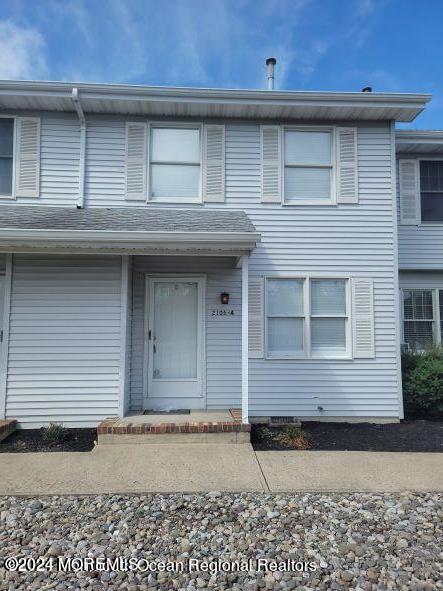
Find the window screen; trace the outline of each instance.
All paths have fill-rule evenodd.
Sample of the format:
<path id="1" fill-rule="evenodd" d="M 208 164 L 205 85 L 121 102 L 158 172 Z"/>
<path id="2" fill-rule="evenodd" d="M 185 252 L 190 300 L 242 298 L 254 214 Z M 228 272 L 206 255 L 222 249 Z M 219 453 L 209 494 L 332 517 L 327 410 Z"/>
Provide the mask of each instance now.
<path id="1" fill-rule="evenodd" d="M 305 200 L 329 200 L 331 196 L 332 152 L 332 133 L 328 131 L 312 131 L 286 130 L 285 135 L 285 201 L 294 202 Z"/>
<path id="2" fill-rule="evenodd" d="M 150 199 L 155 200 L 161 200 L 184 201 L 197 199 L 200 193 L 200 130 L 183 128 L 154 128 L 151 131 L 150 172 Z"/>
<path id="3" fill-rule="evenodd" d="M 421 203 L 421 218 L 423 222 L 443 222 L 443 161 L 420 161 L 420 181 Z"/>
<path id="4" fill-rule="evenodd" d="M 404 321 L 404 341 L 410 350 L 424 350 L 433 343 L 434 337 L 434 324 L 433 303 L 432 290 L 403 290 L 403 297 Z"/>
<path id="5" fill-rule="evenodd" d="M 0 118 L 0 195 L 7 196 L 12 196 L 13 161 L 14 128 L 14 120 L 9 118 Z"/>

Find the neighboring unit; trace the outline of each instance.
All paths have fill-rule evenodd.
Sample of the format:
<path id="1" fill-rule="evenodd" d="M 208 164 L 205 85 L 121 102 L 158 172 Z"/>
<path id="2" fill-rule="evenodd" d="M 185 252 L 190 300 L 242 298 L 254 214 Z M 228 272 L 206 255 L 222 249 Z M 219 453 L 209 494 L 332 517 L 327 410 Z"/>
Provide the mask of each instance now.
<path id="1" fill-rule="evenodd" d="M 443 163 L 438 160 L 439 135 L 397 132 L 399 203 L 399 226 L 397 220 L 396 140 L 395 121 L 413 121 L 430 99 L 429 95 L 222 90 L 37 82 L 0 82 L 0 316 L 2 320 L 0 417 L 17 419 L 19 427 L 36 427 L 54 421 L 70 426 L 94 426 L 103 419 L 147 411 L 240 409 L 244 424 L 253 417 L 287 417 L 395 421 L 403 417 L 400 363 L 400 342 L 414 345 L 440 339 L 440 304 L 443 273 L 439 218 L 443 219 Z M 399 296 L 399 262 L 404 301 Z"/>
<path id="2" fill-rule="evenodd" d="M 401 310 L 402 326 L 401 341 L 406 350 L 422 350 L 433 344 L 440 344 L 442 340 L 443 302 L 443 131 L 404 131 L 396 132 L 399 185 L 399 261 L 401 296 L 402 306 Z"/>

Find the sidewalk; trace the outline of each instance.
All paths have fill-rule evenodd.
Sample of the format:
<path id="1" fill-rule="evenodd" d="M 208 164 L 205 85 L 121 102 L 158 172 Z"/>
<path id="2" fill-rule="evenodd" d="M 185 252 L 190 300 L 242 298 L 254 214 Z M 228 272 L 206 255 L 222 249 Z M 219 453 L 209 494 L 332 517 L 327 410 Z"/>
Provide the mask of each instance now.
<path id="1" fill-rule="evenodd" d="M 255 452 L 249 444 L 236 445 L 190 444 L 163 444 L 159 445 L 134 445 L 98 446 L 90 453 L 48 453 L 0 454 L 0 495 L 77 494 L 226 491 L 287 492 L 307 491 L 360 492 L 443 491 L 443 455 L 426 453 L 331 452 L 313 451 L 277 451 Z"/>

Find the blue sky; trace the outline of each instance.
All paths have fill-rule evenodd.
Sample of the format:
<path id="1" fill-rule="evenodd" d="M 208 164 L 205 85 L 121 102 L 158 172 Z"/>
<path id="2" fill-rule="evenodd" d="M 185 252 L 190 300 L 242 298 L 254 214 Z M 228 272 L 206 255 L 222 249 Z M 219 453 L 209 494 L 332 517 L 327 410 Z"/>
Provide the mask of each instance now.
<path id="1" fill-rule="evenodd" d="M 357 91 L 369 84 L 377 91 L 433 93 L 434 97 L 430 107 L 411 126 L 419 128 L 443 128 L 443 0 L 165 0 L 161 2 L 145 0 L 0 0 L 0 79 L 37 79 L 234 88 L 264 88 L 266 75 L 264 59 L 272 54 L 278 59 L 276 85 L 279 89 Z"/>

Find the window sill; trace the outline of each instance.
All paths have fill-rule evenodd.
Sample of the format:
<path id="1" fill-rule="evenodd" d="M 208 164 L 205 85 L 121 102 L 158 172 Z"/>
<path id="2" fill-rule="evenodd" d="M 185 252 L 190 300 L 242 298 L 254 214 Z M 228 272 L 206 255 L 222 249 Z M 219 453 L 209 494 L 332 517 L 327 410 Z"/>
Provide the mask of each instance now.
<path id="1" fill-rule="evenodd" d="M 286 207 L 309 206 L 332 206 L 337 207 L 337 202 L 330 200 L 317 200 L 313 201 L 307 200 L 301 200 L 292 202 L 282 201 L 282 206 Z"/>
<path id="2" fill-rule="evenodd" d="M 204 205 L 204 204 L 201 198 L 193 199 L 188 199 L 186 200 L 170 198 L 171 199 L 150 199 L 145 203 L 150 206 L 169 205 Z"/>
<path id="3" fill-rule="evenodd" d="M 275 361 L 353 361 L 353 356 L 345 356 L 285 356 L 266 356 L 264 360 Z"/>

